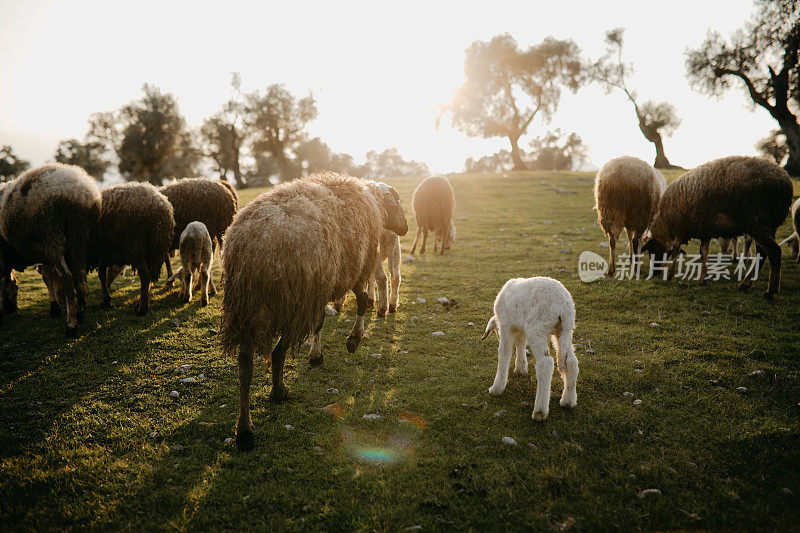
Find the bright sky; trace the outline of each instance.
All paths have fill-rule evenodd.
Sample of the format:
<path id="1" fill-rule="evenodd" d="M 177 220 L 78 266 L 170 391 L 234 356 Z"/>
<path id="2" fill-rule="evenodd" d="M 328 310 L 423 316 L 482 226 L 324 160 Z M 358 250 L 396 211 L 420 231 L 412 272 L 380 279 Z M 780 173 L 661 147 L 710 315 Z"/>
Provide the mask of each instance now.
<path id="1" fill-rule="evenodd" d="M 350 153 L 360 162 L 368 150 L 396 146 L 405 158 L 425 161 L 434 172 L 460 171 L 467 156 L 479 157 L 509 146 L 504 139 L 472 139 L 448 126 L 435 130 L 436 107 L 447 103 L 463 81 L 464 51 L 473 41 L 508 32 L 526 47 L 549 35 L 576 40 L 585 55 L 595 59 L 604 52 L 604 31 L 617 26 L 626 27 L 625 57 L 637 70 L 630 84 L 642 98 L 673 102 L 684 121 L 673 137 L 665 140 L 666 154 L 673 163 L 688 167 L 727 154 L 754 154 L 753 144 L 777 125 L 762 108 L 754 111 L 738 87 L 718 101 L 692 91 L 685 78 L 684 51 L 701 43 L 710 27 L 728 35 L 754 12 L 752 0 L 677 0 L 667 3 L 635 1 L 512 2 L 422 1 L 218 2 L 139 1 L 135 2 L 0 0 L 0 144 L 11 144 L 19 156 L 38 164 L 52 158 L 58 139 L 84 136 L 90 112 L 117 108 L 140 95 L 143 82 L 150 82 L 175 95 L 191 126 L 218 110 L 229 95 L 230 71 L 240 71 L 245 92 L 279 81 L 299 96 L 312 92 L 318 101 L 319 117 L 308 129 L 338 152 Z M 589 157 L 599 166 L 609 158 L 628 153 L 652 161 L 655 151 L 639 132 L 632 107 L 620 91 L 608 95 L 597 84 L 565 96 L 550 126 L 534 121 L 521 145 L 550 127 L 578 133 L 589 147 Z"/>

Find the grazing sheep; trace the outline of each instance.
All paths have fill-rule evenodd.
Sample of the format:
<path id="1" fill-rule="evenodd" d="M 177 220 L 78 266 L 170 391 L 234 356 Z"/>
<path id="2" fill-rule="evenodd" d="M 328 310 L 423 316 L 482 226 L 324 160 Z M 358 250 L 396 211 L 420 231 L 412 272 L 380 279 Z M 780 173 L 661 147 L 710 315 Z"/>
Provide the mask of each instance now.
<path id="1" fill-rule="evenodd" d="M 616 271 L 615 245 L 624 227 L 628 237 L 632 268 L 640 268 L 641 247 L 644 243 L 643 237 L 650 225 L 657 210 L 659 201 L 666 187 L 664 176 L 646 162 L 634 157 L 622 156 L 613 159 L 604 164 L 596 174 L 594 190 L 595 200 L 595 208 L 598 213 L 598 222 L 609 240 L 609 264 L 606 274 L 607 278 L 613 278 Z"/>
<path id="2" fill-rule="evenodd" d="M 788 244 L 796 258 L 796 262 L 800 264 L 800 236 L 798 238 L 800 226 L 800 197 L 792 205 L 791 210 L 791 214 L 794 232 L 786 239 L 781 242 L 780 245 Z"/>
<path id="3" fill-rule="evenodd" d="M 214 180 L 203 178 L 184 178 L 161 188 L 161 192 L 168 198 L 174 209 L 175 225 L 175 231 L 170 250 L 177 250 L 180 245 L 180 236 L 188 224 L 194 221 L 199 221 L 205 224 L 212 240 L 212 249 L 216 251 L 216 246 L 222 243 L 223 235 L 231 223 L 238 207 L 238 196 L 234 188 L 227 181 Z M 166 262 L 168 282 L 166 286 L 171 288 L 173 276 L 171 263 L 168 258 Z"/>
<path id="4" fill-rule="evenodd" d="M 175 225 L 172 206 L 167 198 L 149 183 L 129 183 L 108 188 L 102 192 L 102 205 L 99 223 L 92 241 L 90 252 L 90 265 L 97 268 L 102 292 L 101 307 L 111 307 L 111 300 L 109 290 L 115 278 L 125 265 L 132 265 L 140 276 L 140 298 L 135 307 L 136 314 L 141 316 L 147 313 L 149 306 L 149 286 L 159 278 L 162 264 L 168 255 Z"/>
<path id="5" fill-rule="evenodd" d="M 5 308 L 16 308 L 16 290 L 10 289 L 10 284 L 15 284 L 10 273 L 11 269 L 21 270 L 28 266 L 41 263 L 46 276 L 52 282 L 58 299 L 66 309 L 66 337 L 77 338 L 78 323 L 83 321 L 88 288 L 86 283 L 87 255 L 90 239 L 99 219 L 101 197 L 95 181 L 79 167 L 53 163 L 32 169 L 5 185 L 0 193 L 0 238 L 5 240 L 0 261 L 3 271 L 0 275 Z"/>
<path id="6" fill-rule="evenodd" d="M 209 284 L 211 296 L 215 295 L 217 291 L 211 275 L 211 270 L 213 263 L 212 241 L 206 226 L 201 222 L 195 221 L 187 225 L 180 237 L 180 251 L 182 267 L 172 276 L 172 280 L 180 279 L 182 284 L 181 297 L 187 302 L 191 301 L 193 284 L 201 289 L 201 304 L 204 306 L 208 305 L 209 297 Z"/>
<path id="7" fill-rule="evenodd" d="M 222 255 L 225 280 L 220 336 L 223 350 L 230 355 L 238 350 L 240 405 L 236 442 L 239 449 L 251 449 L 254 444 L 249 404 L 254 352 L 271 361 L 272 381 L 271 398 L 279 402 L 287 397 L 288 391 L 283 379 L 283 369 L 287 349 L 296 349 L 313 332 L 314 338 L 310 354 L 312 364 L 320 364 L 322 359 L 319 333 L 324 320 L 326 304 L 351 290 L 356 294 L 358 317 L 346 344 L 348 351 L 355 351 L 363 335 L 365 313 L 368 306 L 366 286 L 375 269 L 381 232 L 384 227 L 402 236 L 407 233 L 407 222 L 396 191 L 386 185 L 331 173 L 321 173 L 281 184 L 262 194 L 240 210 L 225 235 Z M 269 353 L 276 336 L 279 341 Z"/>
<path id="8" fill-rule="evenodd" d="M 420 252 L 421 254 L 425 252 L 428 231 L 433 231 L 435 235 L 434 252 L 440 239 L 442 243 L 441 252 L 442 256 L 445 250 L 450 248 L 450 238 L 455 235 L 455 229 L 453 223 L 453 217 L 455 206 L 455 198 L 452 186 L 447 178 L 443 176 L 432 176 L 425 179 L 414 191 L 412 202 L 415 217 L 418 228 L 414 244 L 411 251 L 414 255 L 420 234 L 424 235 Z"/>
<path id="9" fill-rule="evenodd" d="M 577 403 L 576 383 L 579 371 L 578 362 L 573 350 L 572 339 L 575 322 L 575 309 L 571 295 L 559 281 L 546 277 L 509 279 L 498 293 L 494 305 L 494 316 L 488 321 L 483 340 L 493 331 L 497 332 L 499 339 L 497 372 L 489 393 L 495 396 L 502 394 L 506 388 L 512 352 L 516 346 L 515 373 L 527 374 L 528 366 L 525 346 L 530 346 L 535 362 L 537 388 L 532 419 L 541 422 L 548 416 L 551 385 L 554 363 L 549 353 L 549 341 L 551 337 L 556 350 L 558 367 L 564 386 L 560 406 L 575 407 Z"/>
<path id="10" fill-rule="evenodd" d="M 652 237 L 645 247 L 659 258 L 671 251 L 672 261 L 667 273 L 667 278 L 672 278 L 677 263 L 679 246 L 692 238 L 701 239 L 701 283 L 705 283 L 707 271 L 707 259 L 710 240 L 717 237 L 730 238 L 744 234 L 750 235 L 756 243 L 758 252 L 768 257 L 771 269 L 765 298 L 770 299 L 779 292 L 780 284 L 781 250 L 775 239 L 776 231 L 788 214 L 792 199 L 792 183 L 786 171 L 773 163 L 759 157 L 731 156 L 709 162 L 687 172 L 668 186 L 660 202 L 659 211 L 651 226 Z M 740 289 L 750 288 L 755 268 L 750 268 L 739 285 Z"/>
<path id="11" fill-rule="evenodd" d="M 401 281 L 400 267 L 401 263 L 401 249 L 399 235 L 389 230 L 383 229 L 379 246 L 378 261 L 373 274 L 368 283 L 367 293 L 369 306 L 375 303 L 377 289 L 377 316 L 385 317 L 388 310 L 389 314 L 395 313 L 398 305 L 399 295 L 399 288 Z M 341 311 L 345 297 L 343 296 L 334 302 L 334 308 L 337 312 Z M 383 267 L 383 260 L 388 260 L 388 267 L 391 280 L 387 277 Z M 391 294 L 389 290 L 389 281 L 391 281 Z"/>

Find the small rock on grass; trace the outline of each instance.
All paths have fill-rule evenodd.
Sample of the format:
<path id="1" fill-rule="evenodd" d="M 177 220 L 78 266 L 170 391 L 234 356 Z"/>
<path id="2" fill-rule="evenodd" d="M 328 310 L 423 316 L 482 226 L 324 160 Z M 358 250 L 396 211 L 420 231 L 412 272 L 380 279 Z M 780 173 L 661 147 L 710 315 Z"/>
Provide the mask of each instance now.
<path id="1" fill-rule="evenodd" d="M 291 425 L 289 424 L 285 424 L 287 425 L 284 425 L 285 429 L 289 430 L 293 430 L 295 428 Z"/>
<path id="2" fill-rule="evenodd" d="M 339 393 L 339 390 L 336 388 L 331 387 L 331 388 L 326 389 L 326 393 L 330 394 L 335 395 Z"/>
<path id="3" fill-rule="evenodd" d="M 337 314 L 337 312 L 332 306 L 328 305 L 326 305 L 325 310 L 325 315 L 329 316 L 333 316 Z"/>
<path id="4" fill-rule="evenodd" d="M 405 528 L 400 531 L 405 532 L 423 531 L 423 527 L 420 525 L 414 525 Z"/>
<path id="5" fill-rule="evenodd" d="M 467 325 L 470 326 L 474 326 L 474 322 L 468 322 Z"/>
<path id="6" fill-rule="evenodd" d="M 500 417 L 506 414 L 507 411 L 505 410 L 500 410 L 494 413 L 495 418 L 496 417 Z"/>
<path id="7" fill-rule="evenodd" d="M 784 487 L 780 489 L 780 492 L 785 495 L 790 496 L 793 494 L 793 491 L 787 487 Z"/>
<path id="8" fill-rule="evenodd" d="M 174 390 L 170 392 L 169 395 L 172 398 L 177 398 L 181 395 L 180 394 L 178 391 L 174 391 Z"/>
<path id="9" fill-rule="evenodd" d="M 414 300 L 418 303 L 423 304 L 421 303 L 426 303 L 426 299 L 424 298 L 419 297 Z"/>
<path id="10" fill-rule="evenodd" d="M 589 348 L 587 349 L 586 350 L 586 354 L 591 355 L 592 355 L 596 354 L 596 350 L 592 349 L 593 348 Z"/>
<path id="11" fill-rule="evenodd" d="M 517 446 L 517 442 L 514 438 L 507 436 L 501 438 L 501 442 L 504 444 L 511 446 Z"/>
<path id="12" fill-rule="evenodd" d="M 229 437 L 228 437 L 224 439 L 224 443 L 227 444 L 231 443 L 233 440 L 233 438 Z"/>
<path id="13" fill-rule="evenodd" d="M 177 452 L 183 451 L 184 449 L 184 447 L 178 444 L 176 444 L 170 446 L 170 450 Z"/>
<path id="14" fill-rule="evenodd" d="M 746 387 L 740 386 L 742 387 L 737 387 L 737 392 L 739 392 L 741 394 L 745 394 L 749 391 L 748 390 Z"/>
<path id="15" fill-rule="evenodd" d="M 435 331 L 431 333 L 431 335 L 440 336 L 442 336 L 446 334 L 442 331 Z"/>
<path id="16" fill-rule="evenodd" d="M 623 392 L 623 396 L 628 397 L 633 397 L 634 395 L 634 394 L 628 391 L 624 391 L 626 392 Z"/>
<path id="17" fill-rule="evenodd" d="M 564 531 L 573 527 L 578 523 L 573 517 L 567 517 L 564 521 L 556 523 L 556 529 L 559 531 Z"/>
<path id="18" fill-rule="evenodd" d="M 640 405 L 642 404 L 642 400 L 641 399 L 638 399 L 634 400 L 633 404 L 636 405 Z"/>
<path id="19" fill-rule="evenodd" d="M 763 370 L 759 369 L 753 371 L 748 375 L 752 376 L 756 376 L 761 375 L 765 372 Z"/>
<path id="20" fill-rule="evenodd" d="M 364 419 L 371 420 L 378 420 L 383 418 L 382 415 L 377 414 L 373 413 L 367 413 L 369 414 L 365 414 L 361 417 Z"/>
<path id="21" fill-rule="evenodd" d="M 649 326 L 653 327 L 657 327 L 661 325 L 660 324 L 656 322 L 653 322 L 649 323 Z"/>
<path id="22" fill-rule="evenodd" d="M 412 322 L 418 321 L 419 319 L 419 317 L 417 316 L 411 316 L 410 319 Z"/>
<path id="23" fill-rule="evenodd" d="M 313 453 L 316 455 L 323 455 L 324 453 L 324 449 L 319 446 L 314 446 L 312 449 Z"/>
<path id="24" fill-rule="evenodd" d="M 643 499 L 649 496 L 661 496 L 662 494 L 660 490 L 658 489 L 647 489 L 640 491 L 637 495 L 638 499 Z"/>

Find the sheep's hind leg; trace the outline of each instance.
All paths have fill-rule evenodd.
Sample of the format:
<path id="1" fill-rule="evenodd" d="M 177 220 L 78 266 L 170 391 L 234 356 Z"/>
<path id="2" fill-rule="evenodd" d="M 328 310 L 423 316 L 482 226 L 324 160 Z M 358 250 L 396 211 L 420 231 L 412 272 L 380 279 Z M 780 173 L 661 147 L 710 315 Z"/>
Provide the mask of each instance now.
<path id="1" fill-rule="evenodd" d="M 706 239 L 701 241 L 700 246 L 701 263 L 700 284 L 705 286 L 706 282 L 707 272 L 707 266 L 709 250 L 710 240 Z"/>
<path id="2" fill-rule="evenodd" d="M 145 265 L 139 265 L 137 269 L 140 279 L 140 298 L 135 307 L 135 314 L 138 316 L 142 316 L 148 313 L 149 307 L 149 291 L 151 279 L 149 268 Z"/>
<path id="3" fill-rule="evenodd" d="M 516 350 L 515 367 L 514 371 L 515 373 L 524 375 L 528 373 L 528 363 L 526 350 L 527 342 L 526 337 L 522 334 L 517 335 L 515 344 Z"/>
<path id="4" fill-rule="evenodd" d="M 354 290 L 357 302 L 357 318 L 351 332 L 346 341 L 346 347 L 349 353 L 354 353 L 358 347 L 363 337 L 364 325 L 364 317 L 368 307 L 368 299 L 367 292 L 363 289 L 359 291 Z"/>
<path id="5" fill-rule="evenodd" d="M 288 397 L 289 393 L 288 387 L 284 384 L 283 372 L 286 354 L 288 348 L 288 344 L 282 336 L 273 350 L 271 355 L 272 389 L 269 397 L 276 402 L 280 402 L 284 400 Z"/>
<path id="6" fill-rule="evenodd" d="M 323 362 L 323 356 L 321 350 L 321 330 L 323 326 L 325 318 L 325 314 L 323 312 L 322 318 L 314 333 L 312 340 L 312 345 L 309 354 L 309 363 L 311 367 L 320 366 Z"/>
<path id="7" fill-rule="evenodd" d="M 415 240 L 411 250 L 410 254 L 414 256 L 416 249 L 420 236 L 422 232 L 422 227 L 418 227 L 418 228 Z"/>
<path id="8" fill-rule="evenodd" d="M 165 263 L 167 274 L 167 280 L 164 286 L 164 289 L 167 290 L 171 289 L 173 286 L 173 273 L 170 256 L 170 253 L 168 253 L 165 259 Z"/>
<path id="9" fill-rule="evenodd" d="M 768 283 L 768 288 L 763 297 L 769 300 L 773 299 L 774 295 L 780 292 L 781 264 L 781 249 L 772 236 L 766 236 L 756 240 L 756 241 L 764 250 L 770 264 L 770 273 Z"/>
<path id="10" fill-rule="evenodd" d="M 201 306 L 207 306 L 209 302 L 209 295 L 208 297 L 210 274 L 207 265 L 202 265 L 200 269 L 200 277 L 201 299 Z"/>
<path id="11" fill-rule="evenodd" d="M 489 389 L 489 393 L 495 397 L 503 393 L 507 385 L 509 368 L 514 345 L 514 340 L 511 331 L 501 325 L 498 334 L 499 338 L 498 351 L 498 362 L 496 374 L 493 384 Z"/>
<path id="12" fill-rule="evenodd" d="M 613 279 L 616 271 L 616 257 L 615 250 L 616 242 L 622 230 L 614 228 L 609 231 L 608 235 L 609 241 L 609 262 L 607 271 L 605 275 L 607 279 Z"/>
<path id="13" fill-rule="evenodd" d="M 376 291 L 377 293 L 377 316 L 382 317 L 386 316 L 388 308 L 388 294 L 389 290 L 388 283 L 388 279 L 382 265 L 379 262 L 373 274 L 374 283 L 377 287 Z M 372 282 L 369 283 L 372 287 Z"/>
<path id="14" fill-rule="evenodd" d="M 50 307 L 49 314 L 51 318 L 56 318 L 61 315 L 61 307 L 59 304 L 57 295 L 54 286 L 52 269 L 49 273 L 45 271 L 45 265 L 38 265 L 37 269 L 42 278 L 42 279 L 46 286 L 50 302 Z"/>
<path id="15" fill-rule="evenodd" d="M 101 288 L 101 302 L 100 304 L 101 308 L 111 308 L 111 301 L 109 287 L 110 284 L 108 274 L 109 266 L 102 262 L 99 265 L 97 270 Z"/>
<path id="16" fill-rule="evenodd" d="M 239 412 L 236 434 L 236 442 L 237 448 L 244 451 L 253 449 L 255 443 L 250 412 L 250 389 L 253 371 L 253 347 L 244 345 L 240 347 L 238 358 L 238 368 L 240 399 Z"/>
<path id="17" fill-rule="evenodd" d="M 52 265 L 60 281 L 61 288 L 66 304 L 66 325 L 65 336 L 68 338 L 77 338 L 78 334 L 78 327 L 76 313 L 76 295 L 74 279 L 72 274 L 69 269 L 63 256 L 61 256 L 56 264 Z"/>
<path id="18" fill-rule="evenodd" d="M 575 357 L 572 342 L 572 332 L 563 331 L 559 336 L 553 336 L 553 338 L 557 353 L 557 365 L 563 381 L 563 390 L 560 405 L 563 407 L 575 407 L 577 404 L 577 396 L 576 387 L 579 370 L 578 359 Z"/>
<path id="19" fill-rule="evenodd" d="M 423 232 L 423 236 L 422 245 L 420 250 L 420 254 L 426 253 L 425 252 L 425 251 L 428 235 L 428 229 L 424 227 Z"/>
<path id="20" fill-rule="evenodd" d="M 537 385 L 532 418 L 535 421 L 540 422 L 546 419 L 549 413 L 549 403 L 552 377 L 555 365 L 553 359 L 548 352 L 548 338 L 545 336 L 535 336 L 529 335 L 528 338 L 531 346 L 531 350 L 536 361 L 535 368 Z M 537 340 L 531 342 L 532 337 Z"/>

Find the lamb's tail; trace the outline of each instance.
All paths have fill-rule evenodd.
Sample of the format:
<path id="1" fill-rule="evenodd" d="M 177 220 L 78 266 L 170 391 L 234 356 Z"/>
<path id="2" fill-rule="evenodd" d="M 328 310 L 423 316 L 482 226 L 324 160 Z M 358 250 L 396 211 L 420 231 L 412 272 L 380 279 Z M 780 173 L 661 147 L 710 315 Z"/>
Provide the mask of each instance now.
<path id="1" fill-rule="evenodd" d="M 796 232 L 791 235 L 779 243 L 780 246 L 791 243 L 792 242 L 800 243 L 800 237 L 799 237 L 797 232 Z"/>
<path id="2" fill-rule="evenodd" d="M 485 332 L 482 337 L 482 340 L 486 339 L 492 331 L 497 331 L 498 327 L 498 319 L 496 315 L 491 318 L 487 324 Z"/>

